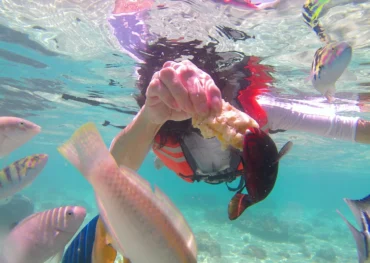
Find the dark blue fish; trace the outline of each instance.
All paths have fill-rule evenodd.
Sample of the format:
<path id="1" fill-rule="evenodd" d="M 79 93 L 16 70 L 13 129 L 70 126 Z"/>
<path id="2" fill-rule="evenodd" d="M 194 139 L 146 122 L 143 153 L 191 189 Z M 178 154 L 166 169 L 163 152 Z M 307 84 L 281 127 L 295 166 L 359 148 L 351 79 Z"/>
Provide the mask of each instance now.
<path id="1" fill-rule="evenodd" d="M 65 253 L 63 257 L 62 263 L 92 263 L 92 254 L 94 245 L 96 229 L 97 223 L 100 215 L 98 215 L 92 219 L 80 232 L 71 243 Z"/>

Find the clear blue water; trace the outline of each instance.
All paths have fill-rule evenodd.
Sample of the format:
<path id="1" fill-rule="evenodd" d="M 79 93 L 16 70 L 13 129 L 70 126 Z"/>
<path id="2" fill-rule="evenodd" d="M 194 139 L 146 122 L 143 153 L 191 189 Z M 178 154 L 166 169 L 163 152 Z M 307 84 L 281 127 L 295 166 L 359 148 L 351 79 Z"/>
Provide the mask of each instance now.
<path id="1" fill-rule="evenodd" d="M 114 1 L 95 1 L 100 10 L 72 1 L 46 6 L 46 1 L 33 1 L 39 6 L 26 12 L 27 1 L 1 1 L 0 6 L 0 115 L 23 117 L 43 127 L 42 133 L 4 159 L 2 166 L 33 153 L 49 153 L 49 163 L 32 185 L 21 192 L 35 202 L 37 212 L 63 205 L 84 205 L 88 210 L 87 222 L 97 214 L 92 188 L 86 181 L 56 150 L 81 125 L 90 121 L 96 123 L 108 147 L 119 129 L 112 126 L 101 126 L 106 120 L 115 125 L 127 125 L 135 115 L 126 112 L 134 112 L 138 109 L 132 96 L 135 92 L 134 61 L 120 51 L 106 27 L 100 26 Z M 149 153 L 139 171 L 140 175 L 159 187 L 178 205 L 196 234 L 199 250 L 199 262 L 358 262 L 355 244 L 350 232 L 335 210 L 339 209 L 351 222 L 356 223 L 343 198 L 359 199 L 369 194 L 369 158 L 370 150 L 368 146 L 310 135 L 302 132 L 289 131 L 282 134 L 271 135 L 279 148 L 288 140 L 293 140 L 294 148 L 280 163 L 279 175 L 274 190 L 265 201 L 248 209 L 238 221 L 230 222 L 227 217 L 227 205 L 233 194 L 223 185 L 212 186 L 202 183 L 187 184 L 165 168 L 157 171 L 154 167 L 154 153 Z M 168 16 L 168 12 L 173 12 L 173 20 L 163 33 L 174 36 L 190 37 L 194 25 L 198 27 L 194 35 L 214 34 L 212 26 L 217 20 L 245 30 L 256 36 L 256 41 L 243 43 L 221 42 L 221 50 L 237 50 L 264 57 L 263 63 L 275 66 L 276 87 L 281 94 L 290 94 L 302 100 L 307 96 L 319 97 L 318 93 L 303 79 L 307 77 L 314 51 L 320 46 L 318 39 L 302 21 L 300 11 L 303 1 L 291 1 L 281 10 L 257 13 L 194 1 L 188 2 L 167 2 L 171 8 L 161 11 L 149 21 Z M 368 21 L 370 6 L 368 2 L 353 4 L 348 1 L 339 1 L 321 18 L 326 29 L 341 40 L 348 40 L 354 47 L 353 59 L 348 69 L 356 74 L 356 80 L 343 78 L 338 83 L 338 93 L 343 99 L 368 90 L 370 71 L 370 26 Z M 183 11 L 191 15 L 188 29 L 181 31 L 181 17 L 176 15 L 180 8 L 177 4 L 187 8 Z M 86 19 L 83 26 L 68 26 L 70 13 Z M 69 99 L 68 95 L 87 99 L 100 105 L 95 106 Z M 36 25 L 47 28 L 48 34 L 31 28 Z M 369 119 L 369 113 L 347 113 Z M 53 42 L 53 38 L 58 39 L 59 47 Z M 152 26 L 160 32 L 162 27 Z M 206 7 L 213 11 L 204 13 Z M 109 86 L 111 80 L 118 84 Z M 200 26 L 197 22 L 207 20 Z"/>

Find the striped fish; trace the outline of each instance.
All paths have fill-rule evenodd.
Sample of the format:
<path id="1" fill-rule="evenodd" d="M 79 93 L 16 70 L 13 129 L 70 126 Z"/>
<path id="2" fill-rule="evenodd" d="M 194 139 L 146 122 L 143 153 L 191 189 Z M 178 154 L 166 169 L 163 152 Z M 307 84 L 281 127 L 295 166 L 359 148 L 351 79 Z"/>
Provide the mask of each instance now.
<path id="1" fill-rule="evenodd" d="M 33 181 L 43 169 L 46 164 L 48 160 L 48 154 L 34 154 L 21 159 L 14 162 L 0 171 L 0 200 L 5 199 L 12 196 L 26 187 L 32 183 Z"/>
<path id="2" fill-rule="evenodd" d="M 370 214 L 370 194 L 364 198 L 359 200 L 352 200 L 345 198 L 344 200 L 347 204 L 356 218 L 356 222 L 361 226 L 361 231 L 357 230 L 337 209 L 337 212 L 342 218 L 345 222 L 349 228 L 356 242 L 357 247 L 358 257 L 359 263 L 370 263 Z"/>
<path id="3" fill-rule="evenodd" d="M 42 263 L 48 260 L 54 262 L 60 262 L 61 257 L 65 247 L 79 229 L 85 218 L 86 214 L 86 208 L 78 206 L 63 206 L 30 215 L 19 223 L 15 227 L 4 240 L 0 260 L 1 263 Z"/>
<path id="4" fill-rule="evenodd" d="M 311 72 L 309 79 L 312 83 L 313 87 L 317 90 L 328 99 L 329 102 L 333 101 L 336 89 L 335 84 L 336 82 L 346 69 L 351 61 L 352 55 L 352 49 L 350 45 L 345 42 L 340 42 L 338 43 L 334 42 L 328 44 L 323 47 L 319 48 L 314 55 L 314 59 L 312 63 Z"/>
<path id="5" fill-rule="evenodd" d="M 111 239 L 105 228 L 103 223 L 99 217 L 99 215 L 97 215 L 84 227 L 71 243 L 65 253 L 63 257 L 62 263 L 114 263 L 116 259 L 117 255 L 117 251 L 112 247 L 111 243 Z M 124 263 L 130 263 L 127 259 Z"/>
<path id="6" fill-rule="evenodd" d="M 327 43 L 331 42 L 329 37 L 325 32 L 324 28 L 323 27 L 319 21 L 318 18 L 324 6 L 325 5 L 331 1 L 329 0 L 306 0 L 305 4 L 303 6 L 302 14 L 304 21 L 308 26 L 312 28 L 322 42 Z"/>

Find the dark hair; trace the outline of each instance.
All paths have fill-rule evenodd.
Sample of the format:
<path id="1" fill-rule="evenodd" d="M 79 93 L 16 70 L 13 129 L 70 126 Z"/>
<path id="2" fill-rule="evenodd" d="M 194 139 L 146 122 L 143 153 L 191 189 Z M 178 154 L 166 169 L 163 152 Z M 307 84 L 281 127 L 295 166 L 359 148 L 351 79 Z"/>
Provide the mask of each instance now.
<path id="1" fill-rule="evenodd" d="M 250 84 L 248 78 L 252 75 L 251 71 L 247 67 L 250 57 L 236 51 L 226 52 L 216 52 L 216 43 L 210 43 L 201 47 L 202 41 L 196 40 L 185 42 L 177 42 L 169 40 L 165 38 L 160 38 L 154 45 L 148 45 L 145 51 L 139 51 L 144 58 L 145 63 L 139 64 L 137 87 L 140 93 L 134 97 L 141 108 L 144 104 L 146 99 L 145 94 L 154 73 L 160 70 L 166 61 L 176 61 L 188 59 L 199 68 L 209 74 L 215 82 L 216 86 L 220 89 L 224 99 L 235 106 L 241 108 L 236 99 L 238 91 L 247 88 Z M 172 136 L 178 140 L 188 133 L 194 131 L 199 131 L 193 127 L 190 119 L 178 122 L 172 121 L 168 121 L 163 125 L 159 131 L 161 138 L 161 145 L 165 144 L 168 136 Z M 224 89 L 227 83 L 236 87 L 231 92 Z"/>

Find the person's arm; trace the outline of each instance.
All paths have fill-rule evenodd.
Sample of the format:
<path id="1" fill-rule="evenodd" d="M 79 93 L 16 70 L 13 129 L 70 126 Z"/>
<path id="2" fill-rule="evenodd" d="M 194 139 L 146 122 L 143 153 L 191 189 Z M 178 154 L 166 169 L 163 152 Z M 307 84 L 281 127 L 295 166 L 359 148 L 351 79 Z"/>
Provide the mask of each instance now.
<path id="1" fill-rule="evenodd" d="M 161 126 L 158 124 L 154 124 L 147 118 L 150 117 L 146 114 L 145 105 L 139 112 L 130 124 L 117 135 L 113 140 L 110 147 L 110 151 L 112 155 L 115 159 L 118 165 L 123 165 L 130 168 L 134 170 L 138 170 L 150 149 L 154 138 Z"/>
<path id="2" fill-rule="evenodd" d="M 325 108 L 321 109 L 314 107 L 310 110 L 306 104 L 303 109 L 303 105 L 295 103 L 286 103 L 272 102 L 272 104 L 265 104 L 261 105 L 266 112 L 268 117 L 268 125 L 271 130 L 276 130 L 280 129 L 285 130 L 289 130 L 302 131 L 321 136 L 343 140 L 365 143 L 370 143 L 370 135 L 369 137 L 370 126 L 367 121 L 365 125 L 360 125 L 363 121 L 356 117 L 351 117 L 341 116 L 329 113 L 330 114 L 325 114 Z"/>

